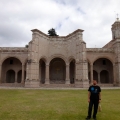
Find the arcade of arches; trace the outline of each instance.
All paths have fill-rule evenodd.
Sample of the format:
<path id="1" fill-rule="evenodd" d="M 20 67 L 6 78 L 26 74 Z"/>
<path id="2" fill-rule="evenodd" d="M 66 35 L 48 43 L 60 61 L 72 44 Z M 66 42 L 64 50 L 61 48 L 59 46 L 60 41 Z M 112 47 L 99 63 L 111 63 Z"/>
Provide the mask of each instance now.
<path id="1" fill-rule="evenodd" d="M 62 59 L 60 58 L 54 58 L 48 63 L 50 64 L 46 64 L 46 60 L 44 59 L 40 59 L 39 64 L 39 75 L 40 83 L 42 84 L 46 83 L 47 79 L 51 80 L 50 81 L 50 84 L 65 84 L 68 79 L 69 81 L 69 83 L 74 84 L 75 76 L 75 66 L 76 68 L 75 60 L 73 59 L 67 63 Z M 26 78 L 26 64 L 24 65 L 23 66 L 21 62 L 18 58 L 12 57 L 5 59 L 2 64 L 2 71 L 1 73 L 2 83 L 24 83 Z M 112 63 L 109 59 L 103 58 L 99 58 L 91 65 L 92 64 L 88 63 L 88 77 L 91 83 L 91 79 L 95 79 L 97 80 L 99 84 L 111 84 L 114 82 L 113 79 L 113 67 Z"/>
<path id="2" fill-rule="evenodd" d="M 103 84 L 101 83 L 106 84 L 112 84 L 114 82 L 113 75 L 113 65 L 111 61 L 105 58 L 101 58 L 97 59 L 93 64 L 88 63 L 88 77 L 91 83 L 91 79 L 96 79 L 97 80 L 99 84 Z"/>
<path id="3" fill-rule="evenodd" d="M 74 58 L 73 60 L 71 60 L 67 65 L 64 60 L 60 58 L 55 58 L 51 60 L 49 64 L 50 65 L 46 65 L 46 63 L 44 59 L 40 59 L 39 66 L 40 66 L 39 69 L 39 75 L 40 81 L 43 85 L 46 81 L 46 78 L 49 79 L 51 84 L 65 84 L 67 80 L 70 80 L 71 85 L 72 84 L 74 83 L 75 75 L 75 62 Z M 48 70 L 47 72 L 47 68 L 48 66 Z M 69 74 L 66 74 L 67 73 Z"/>
<path id="4" fill-rule="evenodd" d="M 5 83 L 24 83 L 25 82 L 26 74 L 26 70 L 25 72 L 26 65 L 22 65 L 21 61 L 17 58 L 13 57 L 12 57 L 5 59 L 2 64 L 2 68 L 0 69 L 2 69 L 1 76 L 2 80 L 1 78 L 2 81 L 0 82 Z"/>
<path id="5" fill-rule="evenodd" d="M 0 86 L 8 85 L 13 86 L 11 85 L 30 87 L 52 87 L 57 86 L 64 87 L 82 87 L 84 88 L 89 87 L 89 83 L 92 83 L 93 79 L 96 79 L 101 86 L 120 86 L 120 30 L 120 21 L 117 17 L 117 19 L 112 26 L 111 31 L 112 29 L 112 39 L 105 45 L 101 48 L 86 48 L 86 43 L 83 39 L 83 31 L 85 30 L 79 29 L 65 36 L 50 36 L 37 29 L 32 29 L 32 39 L 26 47 L 0 47 Z M 89 62 L 87 63 L 87 58 Z"/>

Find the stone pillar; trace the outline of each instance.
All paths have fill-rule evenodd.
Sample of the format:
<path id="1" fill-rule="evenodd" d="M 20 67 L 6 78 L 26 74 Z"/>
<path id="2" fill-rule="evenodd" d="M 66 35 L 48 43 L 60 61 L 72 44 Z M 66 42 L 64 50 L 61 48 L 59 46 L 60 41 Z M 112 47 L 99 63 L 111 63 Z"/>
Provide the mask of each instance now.
<path id="1" fill-rule="evenodd" d="M 90 71 L 91 75 L 90 73 L 91 80 L 91 84 L 92 84 L 93 78 L 93 64 L 91 62 L 90 67 Z"/>
<path id="2" fill-rule="evenodd" d="M 25 66 L 26 65 L 22 64 L 22 78 L 21 83 L 24 83 L 24 70 Z"/>
<path id="3" fill-rule="evenodd" d="M 49 66 L 50 65 L 46 64 L 46 69 L 45 80 L 45 84 L 49 84 L 50 83 L 49 78 Z"/>
<path id="4" fill-rule="evenodd" d="M 70 79 L 69 72 L 70 72 L 69 68 L 69 64 L 66 64 L 66 82 L 64 83 L 69 84 L 70 84 Z"/>
<path id="5" fill-rule="evenodd" d="M 15 83 L 17 83 L 17 72 L 15 72 Z"/>
<path id="6" fill-rule="evenodd" d="M 100 84 L 101 83 L 100 78 L 100 72 L 98 72 L 98 84 Z"/>
<path id="7" fill-rule="evenodd" d="M 38 73 L 39 69 L 39 64 L 36 62 L 34 61 L 27 64 L 27 75 L 25 83 L 25 87 L 39 87 L 39 82 L 38 77 L 39 79 L 38 75 L 39 77 Z"/>
<path id="8" fill-rule="evenodd" d="M 2 65 L 0 65 L 0 83 L 2 83 L 1 77 L 2 69 Z"/>

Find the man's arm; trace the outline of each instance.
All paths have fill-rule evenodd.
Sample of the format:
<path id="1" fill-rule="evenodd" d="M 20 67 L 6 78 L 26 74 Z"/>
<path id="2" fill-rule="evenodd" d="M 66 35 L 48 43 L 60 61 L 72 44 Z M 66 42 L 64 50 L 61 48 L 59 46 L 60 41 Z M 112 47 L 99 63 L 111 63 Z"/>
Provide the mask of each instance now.
<path id="1" fill-rule="evenodd" d="M 90 102 L 90 97 L 91 93 L 92 92 L 88 91 L 88 102 Z"/>
<path id="2" fill-rule="evenodd" d="M 101 91 L 99 94 L 99 103 L 101 100 Z"/>

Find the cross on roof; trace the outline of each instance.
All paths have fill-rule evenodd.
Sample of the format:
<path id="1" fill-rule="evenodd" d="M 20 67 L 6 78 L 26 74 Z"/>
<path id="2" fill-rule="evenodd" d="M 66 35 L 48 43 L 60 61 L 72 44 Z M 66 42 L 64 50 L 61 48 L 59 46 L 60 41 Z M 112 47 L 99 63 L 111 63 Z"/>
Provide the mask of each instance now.
<path id="1" fill-rule="evenodd" d="M 119 20 L 119 14 L 117 14 L 117 20 Z"/>
<path id="2" fill-rule="evenodd" d="M 117 19 L 119 15 L 120 14 L 117 14 Z"/>

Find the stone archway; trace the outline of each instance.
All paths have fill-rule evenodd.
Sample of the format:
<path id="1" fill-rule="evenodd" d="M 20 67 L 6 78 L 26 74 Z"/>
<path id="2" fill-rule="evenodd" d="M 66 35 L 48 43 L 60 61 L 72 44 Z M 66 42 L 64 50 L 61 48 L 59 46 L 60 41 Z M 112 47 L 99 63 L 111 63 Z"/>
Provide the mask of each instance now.
<path id="1" fill-rule="evenodd" d="M 13 70 L 8 70 L 6 73 L 6 83 L 14 83 L 15 81 L 15 71 Z"/>
<path id="2" fill-rule="evenodd" d="M 75 60 L 72 60 L 70 63 L 69 68 L 70 66 L 70 83 L 73 84 L 75 79 Z"/>
<path id="3" fill-rule="evenodd" d="M 98 74 L 94 69 L 93 71 L 93 78 L 95 81 L 96 79 L 98 83 Z"/>
<path id="4" fill-rule="evenodd" d="M 43 59 L 41 59 L 39 63 L 39 73 L 40 83 L 44 84 L 45 82 L 45 75 L 46 67 L 45 63 Z"/>
<path id="5" fill-rule="evenodd" d="M 104 70 L 103 69 L 100 73 L 100 79 L 101 83 L 109 83 L 109 75 L 108 71 Z"/>
<path id="6" fill-rule="evenodd" d="M 24 83 L 26 79 L 26 71 L 24 71 Z"/>
<path id="7" fill-rule="evenodd" d="M 89 83 L 91 83 L 91 72 L 89 70 L 88 75 Z"/>
<path id="8" fill-rule="evenodd" d="M 88 75 L 89 83 L 91 83 L 91 74 L 90 67 L 90 63 L 88 61 Z"/>
<path id="9" fill-rule="evenodd" d="M 50 73 L 49 77 L 50 75 L 50 83 L 56 83 L 54 84 L 61 83 L 65 83 L 66 72 L 66 68 L 65 61 L 63 59 L 59 58 L 54 58 L 52 61 L 51 59 L 50 66 L 49 72 L 50 70 L 49 74 Z"/>
<path id="10" fill-rule="evenodd" d="M 13 75 L 13 72 L 8 72 L 8 70 L 12 70 L 15 71 L 15 76 L 17 76 L 17 72 L 16 71 L 21 70 L 22 69 L 22 64 L 20 60 L 14 57 L 10 57 L 4 60 L 2 64 L 2 70 L 1 70 L 1 80 L 2 80 L 2 83 L 6 83 L 6 81 L 8 81 L 8 78 L 7 77 L 10 76 L 10 74 L 12 74 L 11 76 Z M 16 80 L 15 81 L 17 82 L 17 77 L 15 77 Z M 7 76 L 7 75 L 9 75 Z M 8 72 L 8 73 L 7 73 Z"/>
<path id="11" fill-rule="evenodd" d="M 93 64 L 93 69 L 97 71 L 98 73 L 98 81 L 100 82 L 101 80 L 101 83 L 105 83 L 110 84 L 108 83 L 113 83 L 114 78 L 113 77 L 113 64 L 112 63 L 109 59 L 105 58 L 100 58 L 96 60 Z"/>
<path id="12" fill-rule="evenodd" d="M 17 77 L 17 83 L 21 83 L 22 77 L 22 70 L 20 70 L 19 72 L 18 70 Z"/>

